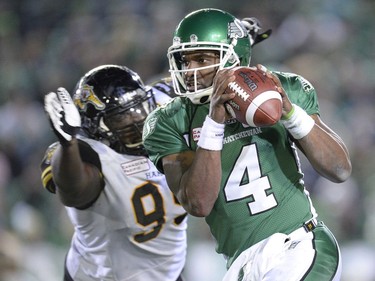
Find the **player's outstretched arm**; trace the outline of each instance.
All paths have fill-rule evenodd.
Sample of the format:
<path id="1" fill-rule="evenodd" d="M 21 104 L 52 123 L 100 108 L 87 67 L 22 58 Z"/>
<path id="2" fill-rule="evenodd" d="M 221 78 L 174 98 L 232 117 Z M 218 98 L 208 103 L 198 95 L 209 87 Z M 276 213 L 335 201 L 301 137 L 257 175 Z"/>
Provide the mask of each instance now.
<path id="1" fill-rule="evenodd" d="M 101 190 L 101 180 L 99 170 L 93 165 L 83 162 L 80 156 L 78 143 L 76 135 L 81 125 L 81 121 L 79 113 L 72 100 L 68 92 L 63 88 L 59 88 L 56 93 L 52 92 L 45 96 L 45 108 L 53 130 L 60 142 L 60 147 L 54 152 L 51 163 L 52 169 L 53 179 L 57 187 L 57 191 L 63 204 L 67 206 L 78 207 L 84 207 L 95 199 L 99 194 Z"/>

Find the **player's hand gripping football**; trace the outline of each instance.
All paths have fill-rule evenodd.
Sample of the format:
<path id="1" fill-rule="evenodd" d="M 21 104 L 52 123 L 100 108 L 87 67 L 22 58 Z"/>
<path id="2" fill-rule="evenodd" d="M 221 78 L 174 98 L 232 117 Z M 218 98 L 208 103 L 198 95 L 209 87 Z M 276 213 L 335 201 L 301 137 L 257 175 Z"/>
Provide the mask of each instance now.
<path id="1" fill-rule="evenodd" d="M 260 64 L 257 64 L 257 68 L 265 73 L 266 76 L 272 79 L 275 83 L 277 87 L 277 90 L 280 94 L 282 98 L 282 105 L 283 103 L 282 111 L 282 115 L 285 116 L 292 110 L 292 104 L 282 85 L 280 81 L 276 75 L 271 73 L 266 67 Z"/>
<path id="2" fill-rule="evenodd" d="M 45 110 L 47 113 L 53 130 L 62 145 L 65 145 L 72 140 L 72 137 L 76 135 L 81 126 L 81 119 L 78 110 L 74 104 L 70 95 L 65 88 L 59 87 L 56 92 L 51 92 L 46 95 L 44 101 Z"/>

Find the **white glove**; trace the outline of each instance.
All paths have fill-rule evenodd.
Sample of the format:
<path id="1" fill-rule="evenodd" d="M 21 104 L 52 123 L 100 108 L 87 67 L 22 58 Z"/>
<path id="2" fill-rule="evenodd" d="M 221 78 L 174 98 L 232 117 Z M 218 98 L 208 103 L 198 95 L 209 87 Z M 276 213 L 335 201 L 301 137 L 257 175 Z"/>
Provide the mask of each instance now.
<path id="1" fill-rule="evenodd" d="M 81 118 L 77 108 L 74 104 L 70 95 L 65 88 L 61 87 L 57 89 L 57 93 L 53 92 L 48 93 L 45 97 L 44 101 L 45 111 L 47 112 L 52 128 L 54 132 L 58 138 L 61 144 L 66 144 L 73 139 L 71 138 L 76 135 L 79 130 L 81 126 Z"/>

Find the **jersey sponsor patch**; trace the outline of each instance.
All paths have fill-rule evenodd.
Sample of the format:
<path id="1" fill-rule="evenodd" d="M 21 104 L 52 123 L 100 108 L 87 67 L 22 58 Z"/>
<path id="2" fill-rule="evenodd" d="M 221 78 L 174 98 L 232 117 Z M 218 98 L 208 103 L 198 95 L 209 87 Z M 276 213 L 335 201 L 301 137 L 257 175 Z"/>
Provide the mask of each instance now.
<path id="1" fill-rule="evenodd" d="M 199 139 L 201 131 L 202 128 L 200 127 L 198 128 L 193 128 L 192 130 L 192 134 L 193 140 L 197 142 Z"/>
<path id="2" fill-rule="evenodd" d="M 150 168 L 148 160 L 145 158 L 141 158 L 143 159 L 139 159 L 128 162 L 122 163 L 121 166 L 126 175 L 130 175 L 141 172 L 148 171 Z"/>

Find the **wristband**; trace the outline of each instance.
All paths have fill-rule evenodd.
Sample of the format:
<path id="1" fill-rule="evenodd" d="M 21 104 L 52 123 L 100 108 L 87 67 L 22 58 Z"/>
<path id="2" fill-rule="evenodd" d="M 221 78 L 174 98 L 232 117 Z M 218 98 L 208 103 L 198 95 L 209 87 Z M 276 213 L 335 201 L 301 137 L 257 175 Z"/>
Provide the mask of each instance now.
<path id="1" fill-rule="evenodd" d="M 295 111 L 295 106 L 292 106 L 292 108 L 289 113 L 287 113 L 284 117 L 283 115 L 281 119 L 284 120 L 289 120 L 291 118 Z"/>
<path id="2" fill-rule="evenodd" d="M 315 122 L 314 119 L 309 116 L 302 108 L 297 105 L 293 104 L 293 107 L 291 111 L 283 118 L 280 121 L 293 137 L 293 138 L 298 140 L 303 138 L 304 137 L 311 131 L 314 126 Z"/>
<path id="3" fill-rule="evenodd" d="M 197 144 L 200 147 L 207 150 L 217 151 L 222 150 L 223 146 L 224 131 L 225 125 L 226 124 L 221 124 L 216 122 L 209 117 L 210 116 L 206 116 L 206 118 L 201 129 L 200 136 Z"/>

